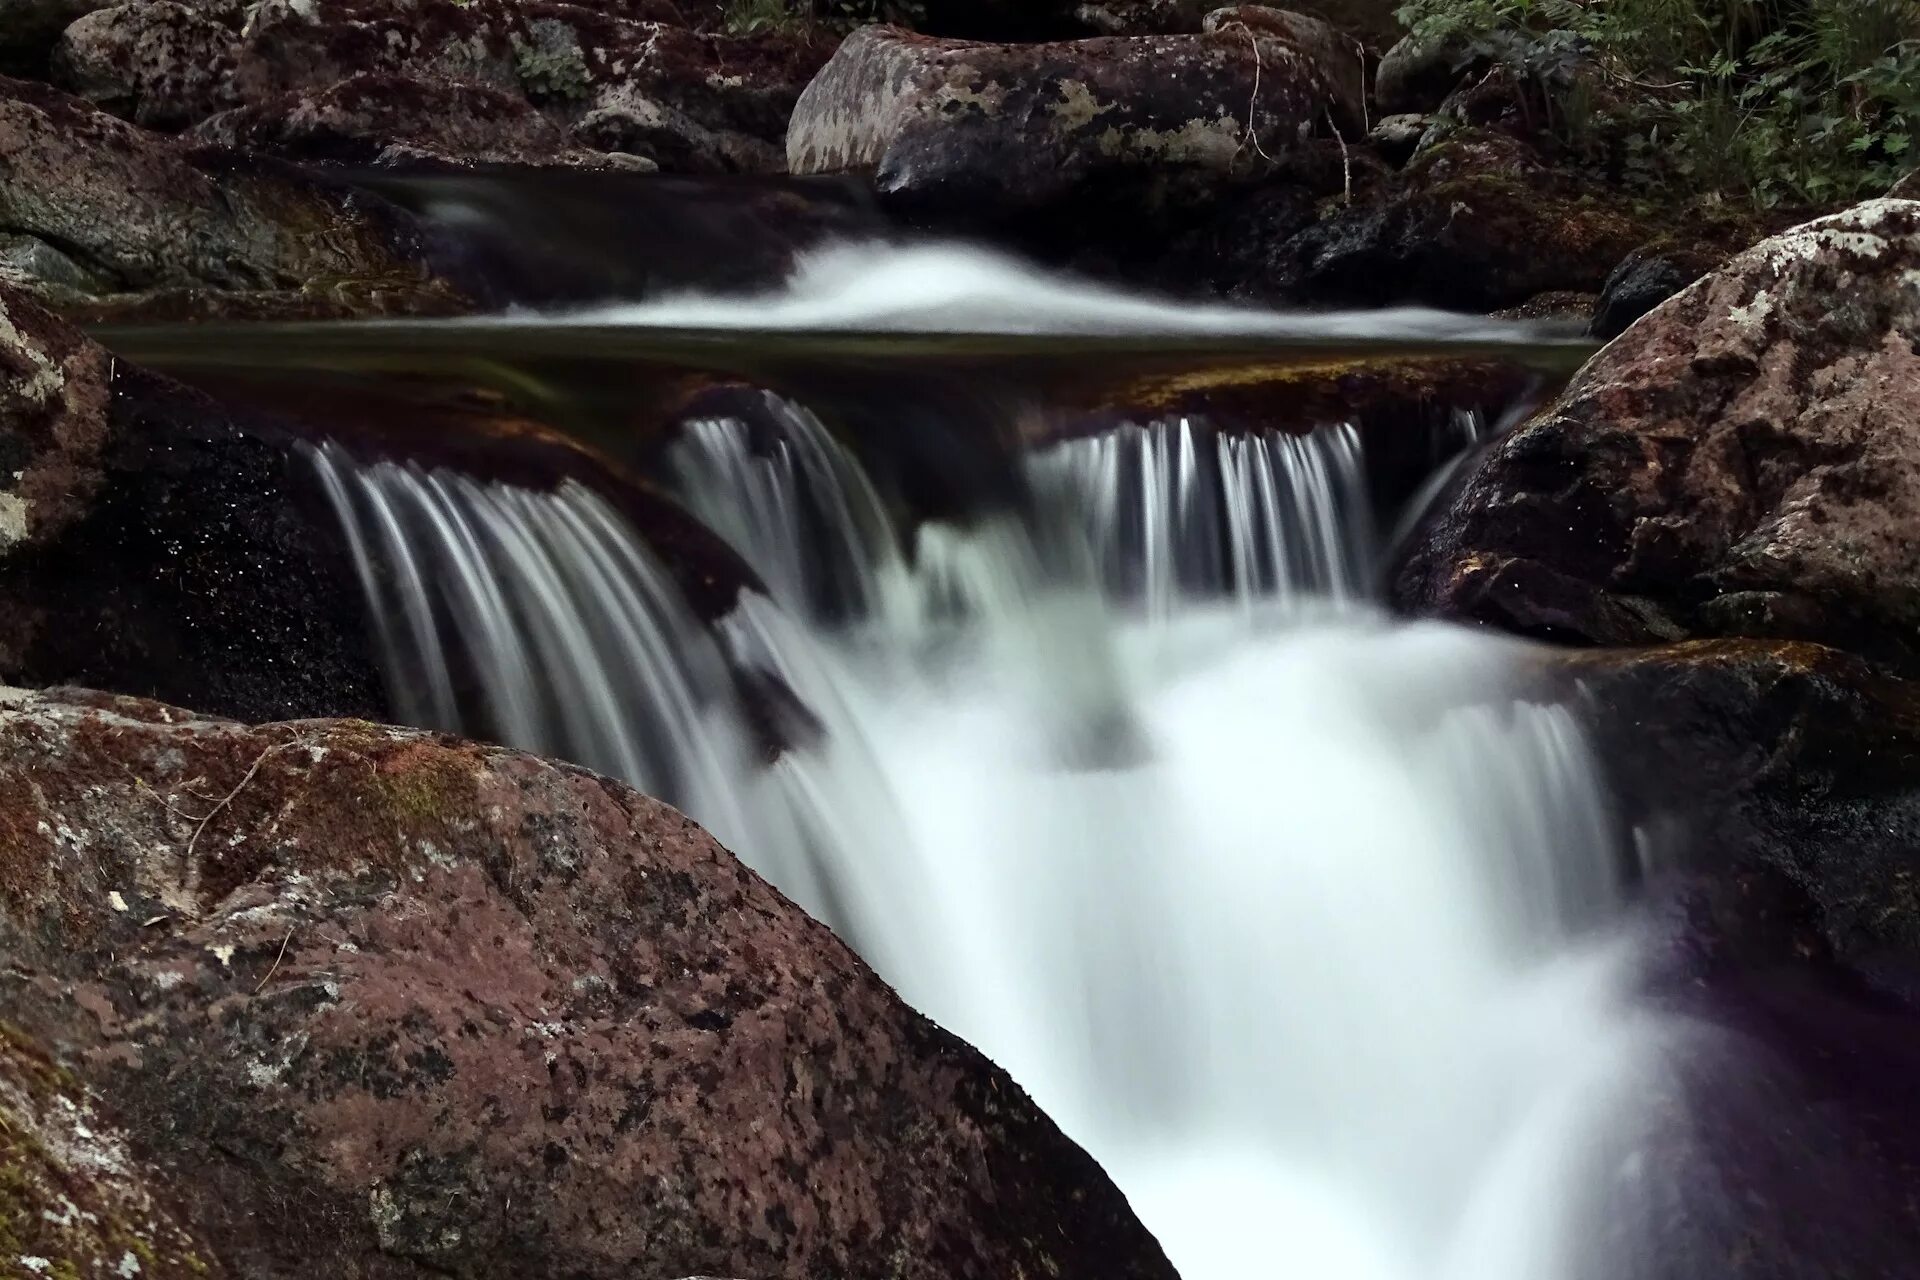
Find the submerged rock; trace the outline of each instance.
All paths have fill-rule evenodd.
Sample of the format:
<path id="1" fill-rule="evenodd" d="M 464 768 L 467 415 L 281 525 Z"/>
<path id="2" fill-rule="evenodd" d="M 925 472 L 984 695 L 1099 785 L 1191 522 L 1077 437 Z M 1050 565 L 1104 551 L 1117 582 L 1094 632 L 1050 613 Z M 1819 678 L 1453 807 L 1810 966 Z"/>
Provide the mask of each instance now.
<path id="1" fill-rule="evenodd" d="M 1172 1280 L 1172 1270 L 1111 1183 L 998 1068 L 909 1009 L 844 946 L 672 809 L 575 767 L 362 722 L 308 722 L 251 728 L 106 695 L 0 693 L 0 938 L 10 962 L 0 1012 L 121 1117 L 136 1170 L 164 1166 L 180 1197 L 181 1231 L 203 1244 L 215 1275 L 550 1276 L 807 1275 L 999 1279 L 1012 1275 Z"/>
<path id="2" fill-rule="evenodd" d="M 943 41 L 884 26 L 862 29 L 847 40 L 799 101 L 787 139 L 787 158 L 795 173 L 871 174 L 881 192 L 910 207 L 988 214 L 1044 207 L 1120 183 L 1150 186 L 1199 177 L 1209 184 L 1266 171 L 1339 108 L 1339 92 L 1314 56 L 1291 43 L 1241 25 L 1204 35 L 1106 39 L 1024 46 Z"/>
<path id="3" fill-rule="evenodd" d="M 1455 498 L 1398 577 L 1398 600 L 1409 609 L 1591 644 L 1628 644 L 1714 635 L 1804 639 L 1846 648 L 1908 671 L 1920 666 L 1920 355 L 1920 297 L 1911 280 L 1920 266 L 1920 203 L 1881 199 L 1764 242 L 1646 316 L 1592 361 L 1550 410 L 1497 446 Z"/>

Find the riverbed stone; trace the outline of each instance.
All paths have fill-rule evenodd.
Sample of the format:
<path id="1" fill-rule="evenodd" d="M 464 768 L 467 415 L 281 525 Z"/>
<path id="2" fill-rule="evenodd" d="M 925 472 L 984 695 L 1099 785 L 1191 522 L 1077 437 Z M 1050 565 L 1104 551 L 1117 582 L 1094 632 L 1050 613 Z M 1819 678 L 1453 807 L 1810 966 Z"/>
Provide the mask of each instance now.
<path id="1" fill-rule="evenodd" d="M 416 732 L 334 720 L 249 727 L 107 694 L 0 692 L 0 936 L 9 959 L 0 1013 L 122 1117 L 135 1165 L 165 1167 L 181 1197 L 182 1229 L 206 1245 L 215 1274 L 628 1280 L 637 1275 L 1172 1279 L 1173 1271 L 1112 1184 L 998 1068 L 909 1008 L 841 943 L 674 810 L 579 768 Z"/>
<path id="2" fill-rule="evenodd" d="M 92 12 L 66 28 L 53 53 L 54 79 L 73 93 L 138 124 L 161 129 L 180 129 L 230 105 L 237 32 L 202 10 L 171 0 L 144 0 Z"/>
<path id="3" fill-rule="evenodd" d="M 375 306 L 449 308 L 459 295 L 425 264 L 426 248 L 418 228 L 397 211 L 361 193 L 287 170 L 234 157 L 194 153 L 42 84 L 0 79 L 0 228 L 53 246 L 113 294 L 172 289 L 338 295 L 357 290 Z"/>
<path id="4" fill-rule="evenodd" d="M 1444 511 L 1397 578 L 1403 608 L 1587 644 L 1630 644 L 1713 636 L 1746 636 L 1815 641 L 1861 653 L 1904 671 L 1920 670 L 1920 289 L 1920 203 L 1879 199 L 1766 240 L 1643 318 L 1590 362 L 1551 408 L 1495 448 Z"/>
<path id="5" fill-rule="evenodd" d="M 869 174 L 882 194 L 907 204 L 987 212 L 1039 208 L 1112 181 L 1163 182 L 1197 174 L 1214 183 L 1269 170 L 1312 132 L 1339 100 L 1324 68 L 1296 45 L 1238 28 L 1200 35 L 1102 39 L 1035 45 L 993 45 L 934 39 L 891 27 L 869 27 L 849 37 L 799 100 L 787 138 L 787 158 L 794 172 Z"/>

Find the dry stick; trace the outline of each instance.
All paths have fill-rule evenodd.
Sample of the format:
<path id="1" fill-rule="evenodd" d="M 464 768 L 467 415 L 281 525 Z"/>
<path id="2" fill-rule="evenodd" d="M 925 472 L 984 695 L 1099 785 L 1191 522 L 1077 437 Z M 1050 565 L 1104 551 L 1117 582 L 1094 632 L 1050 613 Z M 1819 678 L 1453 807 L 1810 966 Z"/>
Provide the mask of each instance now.
<path id="1" fill-rule="evenodd" d="M 1246 131 L 1247 140 L 1251 142 L 1257 154 L 1269 163 L 1273 163 L 1272 158 L 1265 153 L 1254 127 L 1263 69 L 1263 61 L 1259 51 L 1257 38 L 1251 27 L 1244 22 L 1236 22 L 1228 25 L 1238 27 L 1247 35 L 1256 65 L 1256 74 L 1250 98 Z"/>
<path id="2" fill-rule="evenodd" d="M 1352 205 L 1352 170 L 1349 149 L 1329 110 L 1325 115 L 1340 148 L 1343 161 L 1343 205 Z"/>
<path id="3" fill-rule="evenodd" d="M 253 995 L 258 995 L 276 974 L 285 956 L 295 927 L 290 926 L 272 966 L 253 991 Z"/>
<path id="4" fill-rule="evenodd" d="M 224 810 L 252 780 L 267 757 L 290 744 L 282 743 L 264 749 L 237 785 L 224 797 L 199 821 L 186 847 L 185 856 L 190 863 L 199 839 L 211 820 Z"/>

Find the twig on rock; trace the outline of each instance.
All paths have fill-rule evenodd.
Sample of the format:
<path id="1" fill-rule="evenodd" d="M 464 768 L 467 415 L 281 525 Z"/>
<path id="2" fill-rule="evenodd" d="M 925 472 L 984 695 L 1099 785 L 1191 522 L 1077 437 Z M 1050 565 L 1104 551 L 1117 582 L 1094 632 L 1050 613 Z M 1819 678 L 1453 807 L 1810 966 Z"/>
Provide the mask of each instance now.
<path id="1" fill-rule="evenodd" d="M 1263 63 L 1257 38 L 1251 27 L 1243 21 L 1236 21 L 1220 27 L 1221 32 L 1238 27 L 1247 37 L 1255 60 L 1256 72 L 1249 102 L 1245 141 L 1251 142 L 1257 154 L 1269 163 L 1273 163 L 1273 158 L 1265 153 L 1257 134 L 1255 123 L 1263 70 Z"/>
<path id="2" fill-rule="evenodd" d="M 1340 148 L 1343 164 L 1343 205 L 1352 205 L 1352 167 L 1349 149 L 1330 111 L 1327 111 L 1326 118 Z"/>
<path id="3" fill-rule="evenodd" d="M 297 744 L 293 742 L 283 742 L 265 748 L 255 760 L 237 785 L 224 797 L 220 799 L 208 813 L 201 818 L 188 842 L 185 852 L 185 858 L 190 864 L 199 839 L 212 820 L 228 807 L 253 779 L 268 757 Z"/>
<path id="4" fill-rule="evenodd" d="M 284 959 L 294 931 L 294 927 L 290 926 L 272 966 L 254 990 L 253 994 L 258 995 L 272 979 L 275 975 Z"/>

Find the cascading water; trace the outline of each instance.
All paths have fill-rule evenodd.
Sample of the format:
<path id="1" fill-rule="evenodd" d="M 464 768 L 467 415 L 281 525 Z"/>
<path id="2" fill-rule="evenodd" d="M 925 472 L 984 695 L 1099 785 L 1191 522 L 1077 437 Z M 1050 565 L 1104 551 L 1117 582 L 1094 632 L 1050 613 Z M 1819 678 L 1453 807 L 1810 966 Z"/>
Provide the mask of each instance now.
<path id="1" fill-rule="evenodd" d="M 1568 709 L 1515 696 L 1507 646 L 1446 628 L 1389 624 L 1363 604 L 1372 537 L 1357 432 L 1338 424 L 1306 435 L 1221 435 L 1194 421 L 1155 422 L 1052 446 L 1029 459 L 1034 509 L 903 536 L 852 457 L 801 407 L 769 400 L 767 426 L 721 417 L 690 423 L 667 463 L 688 507 L 754 564 L 772 595 L 749 593 L 712 634 L 695 624 L 632 534 L 586 489 L 534 493 L 322 451 L 317 462 L 353 538 L 401 705 L 427 723 L 463 724 L 620 773 L 677 801 L 854 944 L 919 1007 L 996 1058 L 1111 1171 L 1188 1280 L 1257 1274 L 1364 1280 L 1580 1280 L 1607 1272 L 1590 1249 L 1597 1219 L 1631 1197 L 1634 1081 L 1658 1061 L 1659 1029 L 1631 1008 L 1632 948 L 1600 931 L 1613 907 L 1615 842 L 1581 733 Z M 752 756 L 730 665 L 774 674 L 813 711 L 823 731 L 768 765 Z"/>

